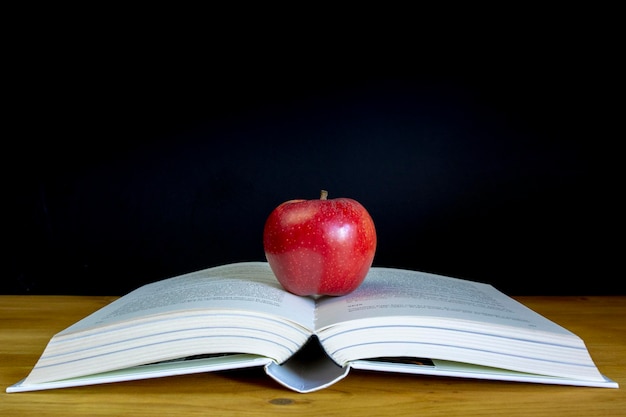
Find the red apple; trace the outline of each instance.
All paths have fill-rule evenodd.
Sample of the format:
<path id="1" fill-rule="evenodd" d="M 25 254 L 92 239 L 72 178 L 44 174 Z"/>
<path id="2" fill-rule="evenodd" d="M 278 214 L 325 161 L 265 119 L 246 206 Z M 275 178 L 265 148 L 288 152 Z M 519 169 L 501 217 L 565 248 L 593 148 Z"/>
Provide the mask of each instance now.
<path id="1" fill-rule="evenodd" d="M 347 198 L 327 199 L 327 192 L 323 190 L 320 199 L 312 200 L 292 200 L 282 203 L 271 212 L 265 224 L 263 238 L 264 249 L 267 260 L 277 279 L 286 290 L 297 295 L 328 295 L 335 296 L 348 294 L 357 288 L 363 281 L 372 264 L 376 248 L 377 240 L 374 222 L 365 208 L 357 201 Z"/>

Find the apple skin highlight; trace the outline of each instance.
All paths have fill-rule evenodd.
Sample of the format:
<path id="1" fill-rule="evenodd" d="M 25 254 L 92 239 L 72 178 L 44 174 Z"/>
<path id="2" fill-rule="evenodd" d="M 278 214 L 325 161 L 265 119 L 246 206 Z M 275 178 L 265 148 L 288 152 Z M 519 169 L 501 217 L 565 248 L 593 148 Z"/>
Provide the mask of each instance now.
<path id="1" fill-rule="evenodd" d="M 345 295 L 355 290 L 363 281 L 372 264 L 376 249 L 377 240 L 374 222 L 365 208 L 355 200 L 347 198 L 326 199 L 327 194 L 323 191 L 321 198 L 313 200 L 292 200 L 282 203 L 271 212 L 265 224 L 263 236 L 263 242 L 266 259 L 281 285 L 288 291 L 297 295 L 308 296 L 328 295 L 333 296 Z"/>

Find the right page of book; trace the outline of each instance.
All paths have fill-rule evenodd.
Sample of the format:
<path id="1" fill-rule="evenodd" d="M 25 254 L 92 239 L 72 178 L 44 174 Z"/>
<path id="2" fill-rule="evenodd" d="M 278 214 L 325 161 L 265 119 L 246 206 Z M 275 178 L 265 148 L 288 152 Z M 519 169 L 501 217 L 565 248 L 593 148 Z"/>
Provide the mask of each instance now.
<path id="1" fill-rule="evenodd" d="M 316 319 L 317 334 L 328 355 L 337 363 L 344 366 L 354 360 L 390 356 L 419 357 L 455 361 L 545 375 L 573 378 L 603 379 L 591 359 L 584 343 L 578 336 L 535 312 L 487 284 L 421 272 L 378 267 L 372 268 L 362 285 L 352 293 L 341 297 L 326 297 L 318 300 Z"/>
<path id="2" fill-rule="evenodd" d="M 415 316 L 436 317 L 483 322 L 492 325 L 502 325 L 544 331 L 558 335 L 573 336 L 570 332 L 487 284 L 428 273 L 390 268 L 372 267 L 362 285 L 353 292 L 343 297 L 326 297 L 318 301 L 316 320 L 316 326 L 318 330 L 342 321 L 393 316 Z"/>

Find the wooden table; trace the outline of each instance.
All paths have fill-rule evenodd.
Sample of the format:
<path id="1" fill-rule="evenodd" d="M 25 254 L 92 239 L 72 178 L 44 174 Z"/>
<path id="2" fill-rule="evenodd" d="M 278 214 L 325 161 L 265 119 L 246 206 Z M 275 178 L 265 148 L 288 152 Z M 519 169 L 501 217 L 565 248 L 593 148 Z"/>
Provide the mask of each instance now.
<path id="1" fill-rule="evenodd" d="M 43 296 L 0 296 L 0 417 L 31 415 L 41 417 L 50 415 L 71 416 L 166 416 L 295 415 L 406 416 L 410 415 L 431 416 L 488 416 L 492 415 L 517 416 L 626 416 L 626 296 L 558 297 L 514 297 L 524 304 L 574 332 L 584 339 L 601 372 L 620 384 L 620 389 L 573 387 L 485 381 L 353 371 L 347 378 L 324 390 L 308 394 L 298 394 L 276 384 L 260 369 L 202 374 L 84 387 L 34 392 L 6 394 L 4 389 L 27 375 L 52 335 L 116 298 L 115 297 Z"/>

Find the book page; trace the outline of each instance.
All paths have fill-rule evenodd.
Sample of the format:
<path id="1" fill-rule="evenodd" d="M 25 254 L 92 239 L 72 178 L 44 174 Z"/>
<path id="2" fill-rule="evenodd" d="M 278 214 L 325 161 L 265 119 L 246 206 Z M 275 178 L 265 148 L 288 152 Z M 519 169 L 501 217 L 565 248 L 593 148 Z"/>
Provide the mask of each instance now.
<path id="1" fill-rule="evenodd" d="M 396 316 L 416 316 L 475 321 L 493 325 L 512 326 L 517 328 L 538 330 L 570 336 L 570 332 L 531 310 L 487 284 L 421 272 L 388 268 L 373 267 L 362 285 L 353 292 L 343 297 L 325 298 L 318 300 L 316 316 L 316 326 L 319 330 L 343 321 Z"/>
<path id="2" fill-rule="evenodd" d="M 267 358 L 246 354 L 229 355 L 187 360 L 171 361 L 130 367 L 107 372 L 86 375 L 78 377 L 54 381 L 30 384 L 23 380 L 6 388 L 6 393 L 24 392 L 102 384 L 179 375 L 221 371 L 233 369 L 239 369 L 251 367 L 265 366 L 272 361 Z"/>
<path id="3" fill-rule="evenodd" d="M 459 362 L 440 360 L 429 360 L 430 364 L 425 366 L 414 362 L 397 363 L 372 360 L 357 360 L 350 363 L 350 367 L 356 369 L 375 371 L 394 372 L 427 375 L 494 380 L 565 385 L 594 387 L 619 388 L 618 383 L 604 376 L 596 380 L 583 380 L 576 378 L 569 378 L 540 375 L 509 370 Z"/>
<path id="4" fill-rule="evenodd" d="M 60 333 L 64 334 L 148 316 L 195 309 L 226 310 L 240 310 L 276 316 L 295 322 L 312 331 L 314 324 L 314 299 L 296 296 L 285 291 L 277 281 L 266 262 L 245 262 L 215 267 L 152 283 L 139 288 L 88 316 Z"/>

